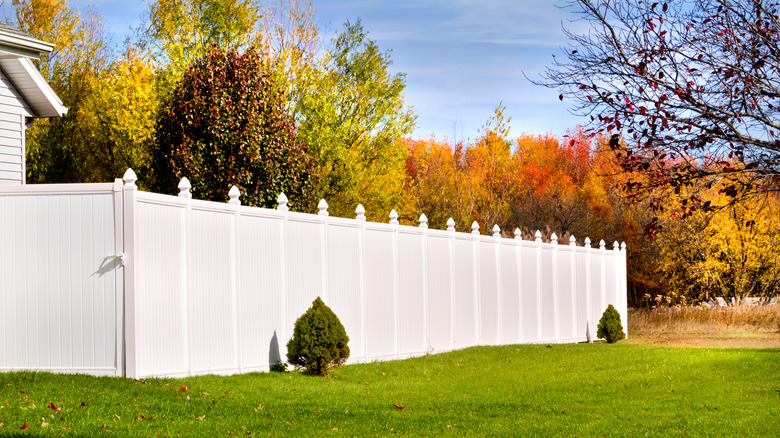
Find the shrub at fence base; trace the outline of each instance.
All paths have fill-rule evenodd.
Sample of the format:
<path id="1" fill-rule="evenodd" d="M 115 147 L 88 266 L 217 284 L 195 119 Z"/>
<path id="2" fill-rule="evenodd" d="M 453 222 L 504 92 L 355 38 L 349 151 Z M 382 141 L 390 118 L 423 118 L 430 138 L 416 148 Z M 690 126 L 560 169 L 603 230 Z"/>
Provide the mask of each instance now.
<path id="1" fill-rule="evenodd" d="M 318 297 L 304 314 L 296 320 L 293 336 L 287 344 L 287 354 L 288 362 L 297 367 L 304 368 L 313 375 L 326 375 L 330 368 L 337 367 L 343 364 L 348 359 L 350 352 L 348 345 L 349 340 L 344 327 L 333 311 Z"/>

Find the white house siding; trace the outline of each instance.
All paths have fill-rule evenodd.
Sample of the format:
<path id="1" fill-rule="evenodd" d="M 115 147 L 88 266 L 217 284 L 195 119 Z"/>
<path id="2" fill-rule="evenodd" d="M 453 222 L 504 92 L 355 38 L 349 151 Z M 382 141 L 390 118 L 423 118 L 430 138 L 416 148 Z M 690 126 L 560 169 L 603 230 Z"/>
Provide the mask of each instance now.
<path id="1" fill-rule="evenodd" d="M 22 183 L 24 179 L 24 156 L 25 152 L 24 133 L 24 117 L 34 115 L 30 107 L 13 84 L 2 70 L 0 70 L 0 184 L 7 183 Z"/>

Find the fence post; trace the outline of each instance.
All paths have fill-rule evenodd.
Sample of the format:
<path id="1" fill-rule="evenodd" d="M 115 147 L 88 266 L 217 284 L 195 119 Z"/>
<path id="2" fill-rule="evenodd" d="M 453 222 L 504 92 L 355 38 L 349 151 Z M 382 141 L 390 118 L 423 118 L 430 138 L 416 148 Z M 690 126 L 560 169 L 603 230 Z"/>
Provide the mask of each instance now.
<path id="1" fill-rule="evenodd" d="M 554 340 L 555 343 L 560 342 L 560 317 L 559 313 L 560 311 L 559 298 L 560 292 L 559 287 L 559 283 L 558 248 L 558 236 L 553 232 L 551 236 L 551 243 L 552 247 L 551 260 L 552 282 L 553 314 Z"/>
<path id="2" fill-rule="evenodd" d="M 191 240 L 189 223 L 191 212 L 191 203 L 192 195 L 190 191 L 192 185 L 187 178 L 183 177 L 178 186 L 180 191 L 178 197 L 184 199 L 186 202 L 184 213 L 181 220 L 181 228 L 182 250 L 181 257 L 183 268 L 181 271 L 181 286 L 182 307 L 183 325 L 182 329 L 184 338 L 184 342 L 182 342 L 183 356 L 186 361 L 188 375 L 192 375 L 192 365 L 191 355 L 192 347 L 189 307 L 189 280 L 188 276 L 190 263 L 190 257 L 189 244 Z"/>
<path id="3" fill-rule="evenodd" d="M 518 300 L 518 343 L 523 341 L 523 326 L 525 318 L 523 306 L 523 296 L 522 289 L 523 291 L 522 272 L 522 232 L 519 227 L 514 229 L 514 238 L 516 242 L 516 251 L 518 290 L 517 288 Z"/>
<path id="4" fill-rule="evenodd" d="M 394 318 L 394 346 L 396 358 L 400 358 L 400 317 L 399 313 L 400 305 L 399 289 L 400 275 L 398 242 L 399 238 L 398 219 L 398 213 L 393 209 L 390 214 L 390 223 L 393 227 L 392 250 L 393 294 Z"/>
<path id="5" fill-rule="evenodd" d="M 585 278 L 586 292 L 585 296 L 586 304 L 586 339 L 589 343 L 593 342 L 593 323 L 592 325 L 593 318 L 592 299 L 593 301 L 592 292 L 592 247 L 590 238 L 586 236 L 584 243 L 586 250 L 586 280 Z"/>
<path id="6" fill-rule="evenodd" d="M 492 232 L 495 245 L 495 249 L 494 253 L 496 266 L 496 284 L 497 324 L 496 345 L 501 345 L 503 325 L 502 312 L 502 280 L 501 257 L 500 250 L 501 242 L 500 227 L 495 223 Z"/>
<path id="7" fill-rule="evenodd" d="M 114 236 L 114 242 L 115 254 L 118 259 L 113 263 L 118 263 L 114 284 L 115 293 L 113 297 L 115 301 L 115 334 L 114 338 L 115 346 L 115 365 L 116 371 L 115 375 L 124 377 L 124 274 L 124 266 L 126 258 L 124 246 L 124 227 L 123 198 L 122 194 L 123 188 L 123 180 L 118 178 L 114 180 L 113 190 Z M 122 271 L 118 268 L 122 265 Z"/>
<path id="8" fill-rule="evenodd" d="M 329 225 L 329 219 L 328 205 L 325 199 L 321 199 L 318 204 L 318 214 L 322 219 L 322 233 L 320 241 L 321 246 L 322 298 L 325 303 L 329 303 L 329 253 L 328 255 L 329 241 L 328 231 Z"/>
<path id="9" fill-rule="evenodd" d="M 576 238 L 572 235 L 569 240 L 569 244 L 571 253 L 570 258 L 570 273 L 571 275 L 570 280 L 571 302 L 572 331 L 571 335 L 574 342 L 577 342 L 577 329 L 576 324 L 577 308 L 576 277 L 577 273 L 576 256 L 577 251 L 576 248 Z"/>
<path id="10" fill-rule="evenodd" d="M 479 225 L 475 220 L 471 227 L 472 229 L 471 234 L 475 236 L 473 248 L 473 259 L 474 295 L 474 312 L 476 332 L 476 345 L 483 345 L 482 334 L 481 303 L 481 289 L 480 262 L 479 245 L 480 241 L 479 234 Z"/>
<path id="11" fill-rule="evenodd" d="M 536 292 L 537 298 L 536 302 L 537 326 L 537 342 L 543 342 L 542 321 L 542 242 L 540 229 L 535 232 L 536 258 L 536 267 L 537 271 L 536 282 Z"/>
<path id="12" fill-rule="evenodd" d="M 601 260 L 601 291 L 600 295 L 601 299 L 600 303 L 601 305 L 597 315 L 596 316 L 597 320 L 600 319 L 600 315 L 603 313 L 606 308 L 607 304 L 607 295 L 606 272 L 606 267 L 607 253 L 605 241 L 601 238 L 599 245 L 600 254 Z"/>
<path id="13" fill-rule="evenodd" d="M 365 227 L 366 217 L 365 215 L 366 209 L 359 203 L 355 210 L 356 216 L 355 220 L 360 224 L 359 247 L 359 260 L 358 260 L 360 288 L 360 297 L 362 344 L 363 354 L 364 361 L 368 359 L 367 344 L 367 331 L 366 310 L 367 306 L 366 301 L 365 264 Z"/>
<path id="14" fill-rule="evenodd" d="M 132 169 L 128 168 L 123 177 L 124 184 L 123 189 L 123 210 L 125 261 L 125 284 L 124 305 L 125 313 L 124 317 L 125 325 L 125 356 L 124 373 L 125 377 L 135 379 L 139 377 L 137 350 L 137 343 L 136 292 L 137 274 L 135 266 L 135 209 L 137 185 L 136 187 L 137 176 Z"/>
<path id="15" fill-rule="evenodd" d="M 286 249 L 288 230 L 288 199 L 284 193 L 280 193 L 277 199 L 277 211 L 282 213 L 282 227 L 280 242 L 280 262 L 281 266 L 280 273 L 280 282 L 282 291 L 281 308 L 283 325 L 282 329 L 280 345 L 286 346 L 286 341 L 292 337 L 292 333 L 287 332 L 288 328 L 294 325 L 294 321 L 288 321 L 287 306 L 287 301 L 289 298 L 289 292 L 287 282 L 287 261 L 286 257 L 287 253 Z M 273 365 L 269 363 L 269 366 Z"/>
<path id="16" fill-rule="evenodd" d="M 455 346 L 455 299 L 454 276 L 454 270 L 455 234 L 450 232 L 448 242 L 449 283 L 450 301 L 450 321 L 449 334 L 450 332 L 449 347 L 450 351 L 454 350 Z"/>
<path id="17" fill-rule="evenodd" d="M 623 322 L 622 322 L 627 339 L 628 338 L 627 315 L 627 262 L 626 243 L 622 241 L 621 248 L 621 255 L 620 259 L 621 263 L 621 285 L 620 292 L 622 299 Z"/>
<path id="18" fill-rule="evenodd" d="M 239 273 L 238 262 L 239 258 L 238 251 L 238 243 L 240 240 L 239 230 L 240 216 L 240 208 L 241 203 L 239 198 L 241 194 L 237 186 L 233 185 L 229 191 L 229 204 L 234 208 L 233 221 L 233 231 L 230 235 L 230 252 L 232 260 L 230 260 L 231 271 L 230 288 L 232 306 L 231 310 L 233 323 L 233 332 L 234 360 L 240 374 L 244 371 L 241 359 L 240 326 L 240 316 L 238 309 L 240 306 L 238 290 L 239 286 Z"/>

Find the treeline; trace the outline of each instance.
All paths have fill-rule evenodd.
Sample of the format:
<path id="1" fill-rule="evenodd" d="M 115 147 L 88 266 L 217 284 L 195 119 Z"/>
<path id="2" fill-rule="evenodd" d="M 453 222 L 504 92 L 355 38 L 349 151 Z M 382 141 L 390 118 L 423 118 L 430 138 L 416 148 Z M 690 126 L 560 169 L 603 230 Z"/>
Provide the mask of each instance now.
<path id="1" fill-rule="evenodd" d="M 527 240 L 539 229 L 547 241 L 554 232 L 565 245 L 573 235 L 581 246 L 585 240 L 627 243 L 630 305 L 671 305 L 692 303 L 715 296 L 775 296 L 780 275 L 775 247 L 780 235 L 777 196 L 749 197 L 737 204 L 724 199 L 723 189 L 736 186 L 725 180 L 704 180 L 694 199 L 670 187 L 661 204 L 633 196 L 629 189 L 638 177 L 619 165 L 611 139 L 591 136 L 576 128 L 561 139 L 551 135 L 512 134 L 501 104 L 472 142 L 454 144 L 445 139 L 410 140 L 416 117 L 404 101 L 405 75 L 390 73 L 391 53 L 381 51 L 359 22 L 347 23 L 331 41 L 325 41 L 308 0 L 283 0 L 263 5 L 247 0 L 158 0 L 150 2 L 142 24 L 118 48 L 110 41 L 98 15 L 73 12 L 64 0 L 14 0 L 17 27 L 56 46 L 55 52 L 40 59 L 39 68 L 70 111 L 64 118 L 36 122 L 27 132 L 28 181 L 45 183 L 111 181 L 132 166 L 143 188 L 175 194 L 177 181 L 185 176 L 191 180 L 195 197 L 224 201 L 231 184 L 240 187 L 243 204 L 273 206 L 277 192 L 287 192 L 294 210 L 314 212 L 319 199 L 327 199 L 330 214 L 352 218 L 358 202 L 364 205 L 369 220 L 386 222 L 391 209 L 398 211 L 402 223 L 415 225 L 424 212 L 430 227 L 444 229 L 450 216 L 459 231 L 470 231 L 473 221 L 488 235 L 496 224 L 508 238 L 519 228 Z M 726 207 L 691 210 L 687 201 Z"/>

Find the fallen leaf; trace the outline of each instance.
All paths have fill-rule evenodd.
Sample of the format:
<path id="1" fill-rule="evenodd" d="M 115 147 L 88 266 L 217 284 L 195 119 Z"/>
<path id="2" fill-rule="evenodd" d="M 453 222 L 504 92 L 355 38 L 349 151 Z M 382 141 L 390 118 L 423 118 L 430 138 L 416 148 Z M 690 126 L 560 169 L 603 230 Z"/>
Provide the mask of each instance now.
<path id="1" fill-rule="evenodd" d="M 183 384 L 180 389 L 179 392 L 186 393 L 187 393 L 187 388 L 186 384 Z"/>
<path id="2" fill-rule="evenodd" d="M 120 416 L 119 416 L 116 414 L 114 414 L 114 416 L 117 420 L 121 420 Z"/>
<path id="3" fill-rule="evenodd" d="M 335 427 L 330 430 L 334 431 L 338 431 L 338 429 L 339 428 Z"/>
<path id="4" fill-rule="evenodd" d="M 393 406 L 399 409 L 404 409 L 405 407 L 404 405 L 394 404 L 393 405 Z"/>
<path id="5" fill-rule="evenodd" d="M 41 427 L 44 428 L 50 425 L 48 424 L 50 423 L 45 422 L 45 421 L 42 417 L 41 421 L 42 419 Z"/>
<path id="6" fill-rule="evenodd" d="M 55 411 L 56 412 L 61 410 L 62 409 L 58 407 L 52 402 L 50 402 L 49 408 Z"/>
<path id="7" fill-rule="evenodd" d="M 29 428 L 30 427 L 25 421 L 23 425 L 23 426 L 20 427 L 21 430 L 24 430 Z"/>
<path id="8" fill-rule="evenodd" d="M 206 415 L 204 413 L 204 415 L 197 417 L 198 422 L 199 421 L 203 421 L 205 419 Z"/>
<path id="9" fill-rule="evenodd" d="M 137 420 L 141 421 L 146 419 L 146 417 L 142 414 L 138 416 L 137 415 Z"/>
<path id="10" fill-rule="evenodd" d="M 190 400 L 190 396 L 188 395 L 187 394 L 186 400 L 190 401 L 188 400 Z"/>
<path id="11" fill-rule="evenodd" d="M 102 422 L 99 427 L 101 429 L 105 428 L 105 426 Z"/>
<path id="12" fill-rule="evenodd" d="M 547 347 L 548 348 L 552 348 L 553 347 L 552 344 L 548 344 Z"/>

